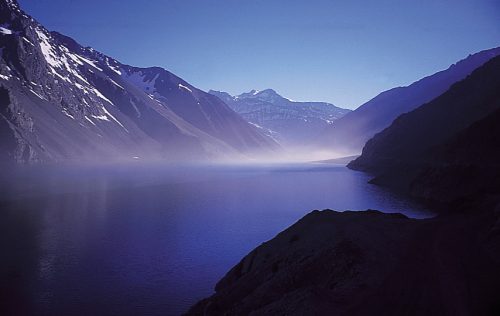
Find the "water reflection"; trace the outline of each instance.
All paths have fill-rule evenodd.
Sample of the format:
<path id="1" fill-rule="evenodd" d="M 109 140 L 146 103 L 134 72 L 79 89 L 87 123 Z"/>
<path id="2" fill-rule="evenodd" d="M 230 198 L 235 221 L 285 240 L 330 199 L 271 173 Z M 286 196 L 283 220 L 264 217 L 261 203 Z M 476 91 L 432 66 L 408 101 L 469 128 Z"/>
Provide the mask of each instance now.
<path id="1" fill-rule="evenodd" d="M 284 166 L 195 166 L 174 168 L 145 166 L 79 170 L 65 169 L 32 172 L 1 183 L 3 189 L 1 243 L 2 251 L 11 255 L 1 266 L 2 295 L 8 293 L 9 304 L 3 302 L 4 310 L 15 308 L 22 302 L 25 309 L 41 314 L 106 314 L 177 315 L 197 300 L 210 294 L 216 281 L 246 253 L 262 242 L 269 239 L 313 209 L 331 208 L 341 210 L 374 208 L 390 212 L 399 211 L 414 217 L 426 216 L 421 207 L 377 187 L 367 184 L 368 176 L 339 166 L 309 165 L 288 165 Z"/>

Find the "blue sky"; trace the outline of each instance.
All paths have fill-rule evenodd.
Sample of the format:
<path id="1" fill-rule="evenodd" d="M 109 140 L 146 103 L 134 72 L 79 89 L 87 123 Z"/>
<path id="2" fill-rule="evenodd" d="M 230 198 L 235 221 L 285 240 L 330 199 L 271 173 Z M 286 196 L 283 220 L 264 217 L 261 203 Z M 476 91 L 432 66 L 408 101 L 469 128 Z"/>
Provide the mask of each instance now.
<path id="1" fill-rule="evenodd" d="M 118 0 L 19 0 L 22 8 L 51 30 L 56 30 L 72 37 L 82 44 L 93 47 L 125 63 L 137 66 L 161 66 L 171 71 L 199 88 L 221 90 L 236 94 L 253 89 L 273 88 L 283 95 L 292 99 L 307 101 L 327 101 L 343 107 L 355 108 L 382 91 L 396 86 L 405 85 L 442 69 L 474 52 L 500 45 L 500 2 L 496 0 L 412 1 L 388 1 L 264 0 L 156 0 L 140 1 Z"/>

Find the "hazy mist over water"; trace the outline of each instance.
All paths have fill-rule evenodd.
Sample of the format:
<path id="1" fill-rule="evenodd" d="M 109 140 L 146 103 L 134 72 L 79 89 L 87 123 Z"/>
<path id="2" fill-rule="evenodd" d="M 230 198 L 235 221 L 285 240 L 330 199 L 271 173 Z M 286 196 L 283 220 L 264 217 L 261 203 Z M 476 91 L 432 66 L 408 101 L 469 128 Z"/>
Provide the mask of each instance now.
<path id="1" fill-rule="evenodd" d="M 390 212 L 402 212 L 411 217 L 431 216 L 422 207 L 368 183 L 369 176 L 337 164 L 191 165 L 163 166 L 125 165 L 114 167 L 60 168 L 24 170 L 2 180 L 0 238 L 2 253 L 10 255 L 1 262 L 1 291 L 6 294 L 10 303 L 33 302 L 25 308 L 28 313 L 61 315 L 78 312 L 82 315 L 89 315 L 98 310 L 103 314 L 179 315 L 198 300 L 211 294 L 216 281 L 248 252 L 293 223 L 313 209 L 362 210 L 369 208 Z"/>

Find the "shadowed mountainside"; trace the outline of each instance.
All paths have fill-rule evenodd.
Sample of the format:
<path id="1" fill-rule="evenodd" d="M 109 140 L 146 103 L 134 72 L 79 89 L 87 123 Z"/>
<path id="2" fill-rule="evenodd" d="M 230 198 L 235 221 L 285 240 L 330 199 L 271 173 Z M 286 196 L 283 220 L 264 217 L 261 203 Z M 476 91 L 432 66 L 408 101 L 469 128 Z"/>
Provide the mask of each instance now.
<path id="1" fill-rule="evenodd" d="M 488 179 L 499 171 L 498 159 L 500 144 L 496 135 L 500 123 L 498 111 L 500 110 L 500 57 L 496 57 L 475 71 L 470 76 L 454 85 L 443 95 L 413 111 L 403 115 L 394 121 L 392 125 L 371 139 L 364 148 L 362 155 L 348 165 L 350 168 L 372 172 L 376 177 L 373 182 L 399 188 L 407 192 L 411 191 L 415 196 L 430 198 L 430 194 L 424 192 L 427 189 L 434 192 L 429 181 L 433 179 L 442 186 L 444 179 L 439 179 L 445 172 L 458 178 L 450 182 L 449 192 L 441 192 L 432 200 L 441 200 L 453 196 L 461 189 L 460 197 L 465 194 L 467 185 L 478 190 L 477 183 L 470 185 L 476 172 L 481 172 L 480 180 L 489 173 Z M 418 178 L 419 186 L 411 183 Z M 460 182 L 458 177 L 459 173 L 463 177 Z M 496 187 L 491 183 L 487 183 L 492 188 Z"/>
<path id="2" fill-rule="evenodd" d="M 323 146 L 333 148 L 338 151 L 342 151 L 348 154 L 359 154 L 366 142 L 376 134 L 387 127 L 400 115 L 413 110 L 437 97 L 449 89 L 451 85 L 463 79 L 473 71 L 494 57 L 500 54 L 500 47 L 498 47 L 473 54 L 451 66 L 447 69 L 417 81 L 406 87 L 398 87 L 381 93 L 352 112 L 347 114 L 325 130 L 319 141 Z"/>

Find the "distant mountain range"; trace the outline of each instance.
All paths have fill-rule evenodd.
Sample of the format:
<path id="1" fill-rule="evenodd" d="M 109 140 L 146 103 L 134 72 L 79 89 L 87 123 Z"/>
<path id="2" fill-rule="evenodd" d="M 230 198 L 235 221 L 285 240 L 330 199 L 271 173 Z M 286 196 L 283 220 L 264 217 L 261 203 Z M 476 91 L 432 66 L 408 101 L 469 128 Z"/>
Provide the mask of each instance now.
<path id="1" fill-rule="evenodd" d="M 275 139 L 284 146 L 303 146 L 312 142 L 326 127 L 331 125 L 338 119 L 350 112 L 350 110 L 337 107 L 332 104 L 323 102 L 299 102 L 291 100 L 280 95 L 275 91 L 270 89 L 259 91 L 255 90 L 235 96 L 230 95 L 226 92 L 216 91 L 210 90 L 209 93 L 218 97 L 249 122 L 263 129 L 267 134 Z"/>
<path id="2" fill-rule="evenodd" d="M 50 32 L 23 11 L 15 0 L 0 0 L 0 7 L 0 141 L 2 161 L 23 162 L 94 161 L 144 159 L 177 160 L 206 159 L 274 152 L 279 149 L 278 145 L 258 128 L 248 123 L 218 98 L 202 91 L 164 69 L 158 67 L 140 68 L 126 65 L 89 47 L 83 47 L 70 38 L 55 32 Z"/>
<path id="3" fill-rule="evenodd" d="M 473 71 L 495 56 L 500 55 L 500 47 L 473 54 L 451 66 L 447 69 L 417 81 L 408 86 L 394 88 L 381 93 L 372 99 L 346 115 L 324 131 L 318 142 L 323 146 L 333 148 L 346 154 L 359 154 L 365 143 L 377 133 L 390 125 L 399 115 L 413 110 L 437 97 L 449 89 L 451 85 L 465 78 Z"/>

